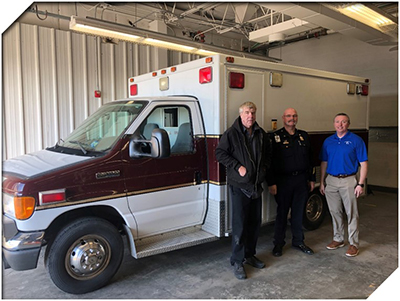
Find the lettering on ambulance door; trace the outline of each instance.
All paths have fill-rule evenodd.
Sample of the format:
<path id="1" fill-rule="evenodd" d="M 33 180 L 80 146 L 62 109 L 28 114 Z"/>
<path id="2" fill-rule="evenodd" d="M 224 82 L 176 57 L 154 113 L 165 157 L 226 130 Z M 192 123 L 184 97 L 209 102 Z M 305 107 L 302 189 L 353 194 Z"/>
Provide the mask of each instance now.
<path id="1" fill-rule="evenodd" d="M 206 210 L 205 193 L 206 186 L 205 181 L 206 156 L 205 152 L 204 139 L 197 139 L 193 134 L 193 123 L 192 116 L 199 116 L 191 113 L 192 108 L 184 105 L 156 106 L 141 124 L 134 135 L 140 135 L 148 141 L 151 137 L 151 132 L 156 128 L 164 129 L 168 134 L 170 140 L 171 154 L 170 158 L 157 159 L 149 158 L 129 159 L 128 167 L 126 171 L 126 182 L 129 205 L 137 223 L 138 236 L 142 237 L 201 224 Z"/>

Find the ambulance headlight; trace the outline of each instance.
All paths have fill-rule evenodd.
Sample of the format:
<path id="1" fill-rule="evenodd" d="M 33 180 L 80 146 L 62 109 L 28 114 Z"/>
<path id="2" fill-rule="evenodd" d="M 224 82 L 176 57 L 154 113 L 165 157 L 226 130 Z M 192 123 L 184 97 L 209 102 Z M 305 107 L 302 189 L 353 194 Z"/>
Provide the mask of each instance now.
<path id="1" fill-rule="evenodd" d="M 3 194 L 3 210 L 6 215 L 13 217 L 20 220 L 25 220 L 32 216 L 35 208 L 36 201 L 34 197 L 26 196 L 28 197 L 22 196 L 11 196 Z"/>
<path id="2" fill-rule="evenodd" d="M 5 194 L 3 194 L 3 213 L 9 216 L 15 217 L 14 199 L 13 197 Z"/>

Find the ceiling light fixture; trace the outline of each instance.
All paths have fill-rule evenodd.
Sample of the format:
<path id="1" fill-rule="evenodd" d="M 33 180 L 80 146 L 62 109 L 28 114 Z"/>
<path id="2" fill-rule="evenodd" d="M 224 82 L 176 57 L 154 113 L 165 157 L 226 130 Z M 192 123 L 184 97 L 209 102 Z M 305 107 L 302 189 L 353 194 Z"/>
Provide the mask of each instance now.
<path id="1" fill-rule="evenodd" d="M 382 31 L 382 27 L 389 25 L 394 25 L 395 23 L 391 20 L 362 4 L 358 3 L 350 5 L 339 7 L 338 10 L 343 14 L 349 17 L 365 24 L 369 26 L 377 29 Z"/>
<path id="2" fill-rule="evenodd" d="M 171 36 L 156 32 L 101 20 L 88 17 L 82 18 L 75 16 L 71 16 L 69 27 L 72 31 L 98 36 L 111 39 L 131 42 L 177 51 L 204 56 L 208 56 L 218 54 L 234 55 L 238 56 L 258 59 L 272 61 L 276 61 L 280 59 L 257 55 L 240 51 L 225 48 L 213 45 L 204 44 Z"/>
<path id="3" fill-rule="evenodd" d="M 164 48 L 177 51 L 205 56 L 217 54 L 217 52 L 212 51 L 198 47 L 194 47 L 180 44 L 179 43 L 162 40 L 158 37 L 162 34 L 141 30 L 140 34 L 134 34 L 137 29 L 119 24 L 109 22 L 101 20 L 89 18 L 80 18 L 72 15 L 69 26 L 70 30 L 82 33 L 125 41 L 143 44 L 161 48 Z M 167 37 L 170 39 L 174 37 Z"/>

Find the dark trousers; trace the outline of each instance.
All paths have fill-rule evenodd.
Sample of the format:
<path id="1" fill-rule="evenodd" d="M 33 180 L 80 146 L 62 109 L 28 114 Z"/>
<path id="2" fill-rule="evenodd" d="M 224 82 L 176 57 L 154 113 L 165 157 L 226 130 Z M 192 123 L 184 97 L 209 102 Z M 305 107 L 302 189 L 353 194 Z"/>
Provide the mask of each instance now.
<path id="1" fill-rule="evenodd" d="M 232 248 L 231 263 L 242 263 L 244 259 L 252 256 L 256 254 L 256 248 L 261 222 L 261 205 L 262 207 L 261 197 L 254 199 L 249 198 L 238 188 L 229 185 L 229 190 L 232 207 Z"/>
<path id="2" fill-rule="evenodd" d="M 297 246 L 304 243 L 304 237 L 302 225 L 304 209 L 308 196 L 308 186 L 306 173 L 281 177 L 277 178 L 277 194 L 274 196 L 277 203 L 277 215 L 275 223 L 274 245 L 285 245 L 285 235 L 289 210 L 291 209 L 291 216 L 290 220 L 292 235 L 292 245 Z"/>

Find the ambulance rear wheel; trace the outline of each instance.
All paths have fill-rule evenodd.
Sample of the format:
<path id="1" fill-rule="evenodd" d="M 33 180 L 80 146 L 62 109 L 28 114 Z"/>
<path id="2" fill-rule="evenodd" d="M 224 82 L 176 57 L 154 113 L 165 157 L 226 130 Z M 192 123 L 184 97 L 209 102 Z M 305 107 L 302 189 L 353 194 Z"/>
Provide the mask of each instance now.
<path id="1" fill-rule="evenodd" d="M 123 256 L 124 246 L 122 238 L 116 227 L 107 221 L 99 218 L 91 217 L 77 220 L 64 227 L 51 245 L 50 249 L 47 253 L 46 266 L 51 279 L 58 288 L 68 293 L 75 294 L 81 294 L 93 291 L 102 287 L 107 284 L 118 270 L 122 261 Z"/>
<path id="2" fill-rule="evenodd" d="M 303 218 L 303 227 L 308 230 L 314 230 L 320 227 L 325 217 L 327 209 L 327 204 L 325 199 L 319 192 L 317 188 L 310 194 L 305 207 Z"/>

